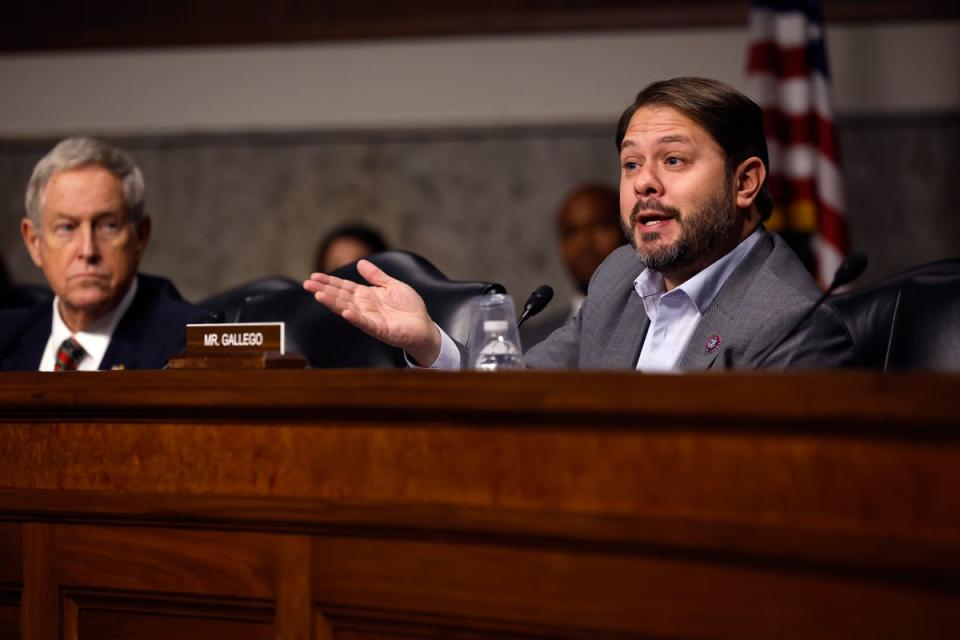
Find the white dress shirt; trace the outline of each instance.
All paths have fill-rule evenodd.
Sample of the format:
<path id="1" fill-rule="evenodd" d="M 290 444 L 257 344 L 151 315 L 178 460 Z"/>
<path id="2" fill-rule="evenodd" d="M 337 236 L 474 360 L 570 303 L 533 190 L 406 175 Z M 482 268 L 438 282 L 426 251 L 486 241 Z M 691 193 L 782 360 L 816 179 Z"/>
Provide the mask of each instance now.
<path id="1" fill-rule="evenodd" d="M 79 360 L 77 370 L 82 371 L 93 371 L 98 370 L 117 325 L 131 304 L 137 290 L 137 281 L 136 277 L 119 304 L 108 314 L 83 331 L 73 333 L 65 324 L 59 312 L 59 296 L 54 298 L 53 303 L 52 330 L 38 369 L 40 371 L 54 371 L 56 355 L 63 341 L 72 336 L 85 351 L 85 355 Z"/>
<path id="2" fill-rule="evenodd" d="M 731 251 L 671 291 L 666 292 L 663 274 L 647 268 L 634 280 L 634 288 L 642 300 L 650 323 L 636 367 L 640 371 L 655 372 L 677 371 L 680 360 L 702 317 L 727 279 L 758 241 L 760 232 L 759 228 Z"/>
<path id="3" fill-rule="evenodd" d="M 647 268 L 634 280 L 634 288 L 642 299 L 646 313 L 651 323 L 646 335 L 636 367 L 640 371 L 655 372 L 677 371 L 679 362 L 702 317 L 730 275 L 759 240 L 761 232 L 760 227 L 728 253 L 688 280 L 671 291 L 666 293 L 662 274 Z M 429 369 L 455 370 L 461 367 L 460 353 L 455 343 L 440 327 L 441 349 L 436 361 L 431 365 Z M 407 357 L 407 363 L 416 369 L 416 365 Z"/>

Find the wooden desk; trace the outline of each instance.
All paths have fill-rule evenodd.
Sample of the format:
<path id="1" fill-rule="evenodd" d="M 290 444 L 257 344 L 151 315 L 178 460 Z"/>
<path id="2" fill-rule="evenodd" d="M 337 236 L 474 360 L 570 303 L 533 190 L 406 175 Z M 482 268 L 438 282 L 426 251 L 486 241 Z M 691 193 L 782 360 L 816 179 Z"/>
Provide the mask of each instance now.
<path id="1" fill-rule="evenodd" d="M 443 373 L 412 371 L 162 371 L 0 375 L 0 638 L 288 638 L 295 639 L 472 638 L 879 638 L 960 637 L 960 376 L 874 374 L 645 376 L 627 373 Z"/>

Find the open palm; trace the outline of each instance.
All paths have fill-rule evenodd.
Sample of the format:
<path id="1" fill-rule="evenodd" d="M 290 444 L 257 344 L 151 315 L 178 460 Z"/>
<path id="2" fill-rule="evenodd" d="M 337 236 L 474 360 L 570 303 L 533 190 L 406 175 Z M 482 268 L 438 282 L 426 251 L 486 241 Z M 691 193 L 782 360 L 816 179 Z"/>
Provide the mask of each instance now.
<path id="1" fill-rule="evenodd" d="M 314 294 L 315 299 L 346 320 L 368 334 L 390 345 L 404 349 L 419 363 L 430 364 L 439 352 L 439 332 L 428 314 L 422 298 L 408 285 L 388 275 L 368 260 L 361 260 L 357 265 L 358 273 L 371 284 L 368 286 L 321 273 L 314 273 L 303 285 L 306 290 Z"/>

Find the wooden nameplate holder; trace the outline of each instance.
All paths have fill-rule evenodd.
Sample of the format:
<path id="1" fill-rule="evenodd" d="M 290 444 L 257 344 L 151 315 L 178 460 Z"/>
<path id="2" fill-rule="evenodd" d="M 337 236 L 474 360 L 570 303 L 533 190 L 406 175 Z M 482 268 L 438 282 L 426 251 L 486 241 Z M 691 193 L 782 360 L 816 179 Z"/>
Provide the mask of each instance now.
<path id="1" fill-rule="evenodd" d="M 258 323 L 190 324 L 186 326 L 187 334 L 186 349 L 170 360 L 168 367 L 172 369 L 285 369 L 306 367 L 306 360 L 301 354 L 284 352 L 284 323 L 280 322 Z"/>

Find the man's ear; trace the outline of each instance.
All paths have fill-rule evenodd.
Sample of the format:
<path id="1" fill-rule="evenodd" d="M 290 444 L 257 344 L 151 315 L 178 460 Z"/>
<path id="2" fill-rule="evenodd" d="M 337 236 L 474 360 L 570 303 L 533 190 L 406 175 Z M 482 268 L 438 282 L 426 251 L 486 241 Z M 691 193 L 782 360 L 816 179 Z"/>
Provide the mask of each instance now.
<path id="1" fill-rule="evenodd" d="M 753 156 L 743 161 L 738 167 L 735 174 L 735 183 L 736 207 L 743 209 L 750 208 L 759 193 L 767 174 L 766 168 L 759 157 Z"/>
<path id="2" fill-rule="evenodd" d="M 21 234 L 25 245 L 34 263 L 38 268 L 42 268 L 42 254 L 40 250 L 40 231 L 35 226 L 32 220 L 25 216 L 21 221 Z"/>

